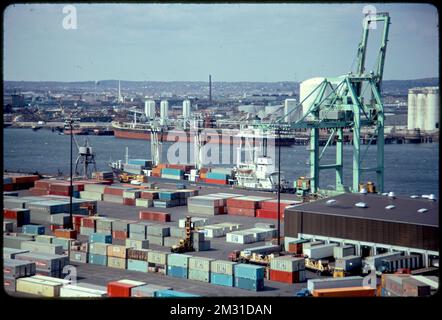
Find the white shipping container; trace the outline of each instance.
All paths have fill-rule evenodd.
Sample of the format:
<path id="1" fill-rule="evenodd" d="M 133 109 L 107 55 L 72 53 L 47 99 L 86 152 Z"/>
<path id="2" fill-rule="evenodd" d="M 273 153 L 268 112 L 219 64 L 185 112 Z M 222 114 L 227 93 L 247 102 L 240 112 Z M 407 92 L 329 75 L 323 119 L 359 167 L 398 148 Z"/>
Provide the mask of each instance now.
<path id="1" fill-rule="evenodd" d="M 38 253 L 59 254 L 63 254 L 64 251 L 62 246 L 60 245 L 56 245 L 49 243 L 44 243 L 33 241 L 24 241 L 20 243 L 22 244 L 20 249 L 27 250 Z"/>
<path id="2" fill-rule="evenodd" d="M 234 273 L 234 265 L 238 264 L 238 263 L 230 261 L 216 260 L 211 262 L 210 271 L 214 273 L 224 274 L 229 275 L 233 275 Z"/>
<path id="3" fill-rule="evenodd" d="M 280 257 L 276 257 L 270 260 L 270 269 L 275 270 L 289 272 L 293 272 L 303 270 L 305 269 L 305 259 L 303 258 L 287 256 L 282 256 Z"/>
<path id="4" fill-rule="evenodd" d="M 126 238 L 125 244 L 127 248 L 144 249 L 148 249 L 149 247 L 149 241 L 147 240 L 128 239 L 127 239 Z"/>
<path id="5" fill-rule="evenodd" d="M 235 231 L 226 234 L 226 242 L 244 244 L 256 242 L 255 239 L 254 235 L 255 234 L 246 232 L 240 231 Z"/>
<path id="6" fill-rule="evenodd" d="M 45 280 L 35 279 L 32 277 L 27 277 L 25 278 L 18 278 L 16 281 L 16 291 L 19 292 L 31 294 L 40 296 L 49 297 L 59 297 L 60 293 L 60 289 L 62 286 L 62 284 L 55 282 Z"/>
<path id="7" fill-rule="evenodd" d="M 107 293 L 106 291 L 99 290 L 82 287 L 75 285 L 68 285 L 60 288 L 60 297 L 104 297 L 108 294 Z"/>
<path id="8" fill-rule="evenodd" d="M 153 251 L 153 250 L 148 252 L 148 262 L 151 263 L 165 265 L 167 265 L 167 257 L 169 253 L 168 253 L 161 251 Z"/>
<path id="9" fill-rule="evenodd" d="M 363 286 L 363 277 L 359 276 L 351 276 L 353 277 L 333 278 L 308 279 L 307 284 L 307 288 L 311 293 L 313 290 L 320 289 L 337 288 L 354 287 L 358 287 Z"/>
<path id="10" fill-rule="evenodd" d="M 205 237 L 209 238 L 213 238 L 222 237 L 226 235 L 226 231 L 222 228 L 212 226 L 208 225 L 210 226 L 204 226 L 204 229 L 200 230 L 204 235 Z"/>
<path id="11" fill-rule="evenodd" d="M 208 272 L 209 270 L 210 272 L 210 265 L 211 261 L 214 261 L 214 259 L 201 257 L 193 257 L 189 258 L 189 269 L 199 270 Z"/>
<path id="12" fill-rule="evenodd" d="M 333 252 L 334 248 L 338 244 L 325 244 L 321 245 L 313 246 L 309 248 L 303 249 L 303 253 L 312 259 L 320 259 L 333 256 Z"/>

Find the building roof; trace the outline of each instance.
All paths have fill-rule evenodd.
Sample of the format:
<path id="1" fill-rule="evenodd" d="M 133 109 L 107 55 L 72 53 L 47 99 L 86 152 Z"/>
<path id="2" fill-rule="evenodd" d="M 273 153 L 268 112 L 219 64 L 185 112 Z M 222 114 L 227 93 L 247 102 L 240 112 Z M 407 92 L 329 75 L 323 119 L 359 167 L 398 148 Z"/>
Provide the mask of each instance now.
<path id="1" fill-rule="evenodd" d="M 416 199 L 403 197 L 397 197 L 393 199 L 379 194 L 368 194 L 346 193 L 337 196 L 328 198 L 291 207 L 286 209 L 287 212 L 304 212 L 331 215 L 335 215 L 347 217 L 386 221 L 411 224 L 433 226 L 439 227 L 438 217 L 439 207 L 439 202 L 420 198 Z M 368 206 L 365 208 L 359 208 L 354 205 L 359 202 L 363 202 Z M 331 206 L 325 202 L 331 199 L 337 200 Z M 423 213 L 419 213 L 418 210 L 423 208 L 428 209 Z M 385 209 L 389 205 L 395 205 L 394 209 Z"/>

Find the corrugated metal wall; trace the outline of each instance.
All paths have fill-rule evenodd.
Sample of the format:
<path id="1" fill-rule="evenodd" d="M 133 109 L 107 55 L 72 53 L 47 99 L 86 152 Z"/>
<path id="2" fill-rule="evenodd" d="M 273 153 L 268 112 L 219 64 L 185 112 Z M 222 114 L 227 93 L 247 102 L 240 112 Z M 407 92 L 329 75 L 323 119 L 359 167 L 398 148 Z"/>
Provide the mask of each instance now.
<path id="1" fill-rule="evenodd" d="M 434 227 L 400 223 L 357 218 L 347 217 L 334 215 L 318 214 L 285 210 L 284 232 L 285 236 L 292 237 L 297 237 L 298 233 L 302 233 L 334 237 L 347 239 L 381 243 L 437 251 L 439 250 L 439 228 Z"/>

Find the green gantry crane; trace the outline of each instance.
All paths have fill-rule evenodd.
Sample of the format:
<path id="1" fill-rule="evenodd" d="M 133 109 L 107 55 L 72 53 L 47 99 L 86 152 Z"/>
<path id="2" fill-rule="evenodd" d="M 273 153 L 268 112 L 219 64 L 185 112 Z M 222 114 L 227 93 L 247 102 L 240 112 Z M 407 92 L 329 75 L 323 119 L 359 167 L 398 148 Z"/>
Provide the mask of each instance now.
<path id="1" fill-rule="evenodd" d="M 310 129 L 310 165 L 311 193 L 317 193 L 319 186 L 319 175 L 321 170 L 336 170 L 336 191 L 341 192 L 345 191 L 343 180 L 343 147 L 344 129 L 352 130 L 353 154 L 353 181 L 349 191 L 358 192 L 362 172 L 376 172 L 378 192 L 383 192 L 384 178 L 384 111 L 380 93 L 387 45 L 390 20 L 389 13 L 366 14 L 363 24 L 362 38 L 358 48 L 356 71 L 340 77 L 326 78 L 309 93 L 293 110 L 271 123 L 261 123 L 256 125 L 264 132 L 297 129 Z M 382 41 L 380 45 L 374 70 L 366 73 L 365 64 L 369 31 L 374 26 L 383 25 Z M 331 164 L 321 164 L 322 156 L 336 135 L 336 162 Z M 377 149 L 376 158 L 376 164 L 368 167 L 361 167 L 362 160 L 374 139 Z M 290 123 L 284 122 L 286 116 L 297 111 L 308 98 L 313 102 L 299 120 Z M 362 155 L 360 134 L 363 127 L 374 127 L 375 131 L 367 145 L 367 148 Z M 320 151 L 319 140 L 320 129 L 326 129 L 329 136 L 324 148 Z"/>

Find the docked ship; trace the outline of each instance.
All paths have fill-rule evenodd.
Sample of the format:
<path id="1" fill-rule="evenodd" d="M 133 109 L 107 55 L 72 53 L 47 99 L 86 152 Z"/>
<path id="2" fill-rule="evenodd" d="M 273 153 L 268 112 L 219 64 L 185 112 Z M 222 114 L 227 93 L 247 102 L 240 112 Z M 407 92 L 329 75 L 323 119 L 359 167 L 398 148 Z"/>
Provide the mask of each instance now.
<path id="1" fill-rule="evenodd" d="M 258 142 L 266 138 L 269 145 L 274 144 L 284 146 L 289 146 L 295 144 L 295 139 L 293 135 L 288 132 L 282 133 L 279 135 L 272 133 L 264 135 L 250 129 L 241 130 L 235 129 L 202 128 L 200 131 L 201 140 L 205 143 L 210 143 L 236 145 L 244 145 L 247 138 Z M 111 123 L 114 131 L 114 136 L 118 138 L 151 140 L 151 128 L 150 124 L 137 123 L 119 122 L 115 121 Z M 193 142 L 196 132 L 188 129 L 184 130 L 180 130 L 172 127 L 168 127 L 164 131 L 158 134 L 160 140 L 164 142 Z"/>

